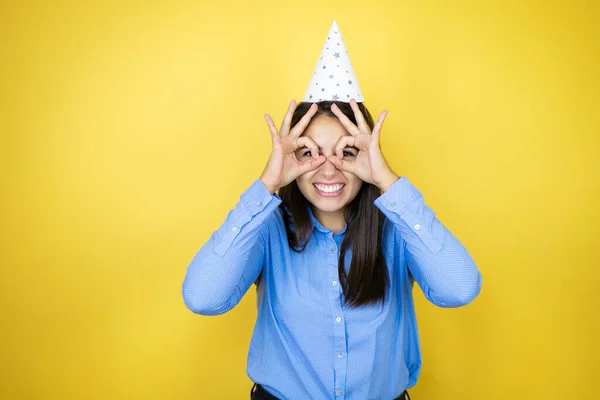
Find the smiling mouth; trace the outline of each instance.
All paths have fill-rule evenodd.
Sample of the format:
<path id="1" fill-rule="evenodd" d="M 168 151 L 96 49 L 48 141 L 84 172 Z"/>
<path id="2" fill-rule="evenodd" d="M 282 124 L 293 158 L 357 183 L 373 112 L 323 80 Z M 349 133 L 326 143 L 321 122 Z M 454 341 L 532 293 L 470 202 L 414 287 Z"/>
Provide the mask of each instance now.
<path id="1" fill-rule="evenodd" d="M 320 194 L 329 195 L 335 195 L 340 193 L 345 186 L 345 184 L 335 184 L 331 185 L 317 184 L 313 184 L 313 185 L 317 190 Z"/>

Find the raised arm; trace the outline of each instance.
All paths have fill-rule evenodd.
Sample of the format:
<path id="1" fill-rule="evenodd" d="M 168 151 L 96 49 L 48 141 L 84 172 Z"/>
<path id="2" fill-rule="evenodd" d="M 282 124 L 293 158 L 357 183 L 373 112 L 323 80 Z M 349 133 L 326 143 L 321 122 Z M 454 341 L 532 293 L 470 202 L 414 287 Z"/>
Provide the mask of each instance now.
<path id="1" fill-rule="evenodd" d="M 277 208 L 282 200 L 274 193 L 280 188 L 290 183 L 300 175 L 317 168 L 326 160 L 324 156 L 318 154 L 318 146 L 309 138 L 300 136 L 318 109 L 314 103 L 293 128 L 290 123 L 297 104 L 292 99 L 279 132 L 275 127 L 272 118 L 268 115 L 264 115 L 271 134 L 273 149 L 262 175 L 242 194 L 238 203 L 229 213 L 225 221 L 197 253 L 188 267 L 182 290 L 185 305 L 195 313 L 206 315 L 216 315 L 225 313 L 236 306 L 260 273 L 264 263 L 266 243 L 269 239 L 267 220 Z M 311 160 L 301 162 L 296 159 L 295 152 L 300 147 L 310 148 L 314 155 Z"/>
<path id="2" fill-rule="evenodd" d="M 184 302 L 189 309 L 195 313 L 205 315 L 215 315 L 222 314 L 235 307 L 259 275 L 262 269 L 264 259 L 265 245 L 268 235 L 266 220 L 277 208 L 281 201 L 278 196 L 270 193 L 260 179 L 257 179 L 241 196 L 236 206 L 230 211 L 222 224 L 196 254 L 188 267 L 182 289 Z"/>
<path id="3" fill-rule="evenodd" d="M 435 217 L 435 212 L 425 205 L 421 193 L 404 177 L 400 178 L 394 173 L 385 160 L 380 147 L 380 134 L 387 111 L 383 111 L 372 128 L 363 115 L 356 102 L 353 98 L 349 103 L 354 111 L 357 123 L 353 123 L 335 106 L 330 107 L 351 135 L 341 137 L 336 147 L 336 154 L 329 158 L 338 169 L 353 173 L 366 182 L 377 186 L 383 193 L 374 203 L 394 225 L 396 231 L 396 246 L 403 245 L 409 269 L 428 299 L 433 303 L 442 307 L 455 307 L 469 303 L 479 293 L 481 285 L 481 276 L 471 256 L 458 240 Z M 342 158 L 342 149 L 347 145 L 359 148 L 359 156 L 347 161 Z"/>
<path id="4" fill-rule="evenodd" d="M 437 219 L 433 210 L 424 204 L 424 199 L 420 192 L 405 177 L 396 180 L 374 203 L 393 224 L 395 229 L 395 245 L 398 251 L 404 250 L 407 263 L 410 271 L 429 301 L 440 307 L 457 307 L 468 304 L 477 296 L 481 289 L 482 277 L 476 265 L 467 250 L 451 232 Z"/>

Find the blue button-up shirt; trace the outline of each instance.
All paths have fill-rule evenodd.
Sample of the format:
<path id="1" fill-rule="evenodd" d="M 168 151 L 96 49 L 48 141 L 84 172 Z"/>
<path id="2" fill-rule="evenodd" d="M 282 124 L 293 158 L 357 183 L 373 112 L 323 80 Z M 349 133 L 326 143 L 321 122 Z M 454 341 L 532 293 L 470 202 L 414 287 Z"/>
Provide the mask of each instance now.
<path id="1" fill-rule="evenodd" d="M 440 307 L 456 307 L 467 304 L 477 296 L 481 287 L 481 276 L 472 258 L 465 248 L 424 203 L 423 195 L 403 176 L 373 203 L 387 216 L 384 224 L 382 245 L 390 279 L 390 291 L 385 303 L 351 308 L 343 304 L 342 289 L 338 281 L 338 259 L 345 228 L 337 234 L 321 225 L 310 211 L 313 233 L 304 251 L 298 254 L 289 248 L 278 194 L 269 193 L 259 178 L 242 195 L 238 203 L 191 261 L 183 285 L 183 296 L 186 306 L 195 313 L 206 315 L 221 315 L 236 306 L 252 284 L 256 283 L 258 316 L 250 344 L 246 372 L 252 381 L 262 384 L 266 390 L 281 399 L 393 399 L 416 383 L 421 367 L 419 341 L 412 292 L 415 280 L 429 301 Z M 347 274 L 352 254 L 349 250 L 346 260 Z"/>

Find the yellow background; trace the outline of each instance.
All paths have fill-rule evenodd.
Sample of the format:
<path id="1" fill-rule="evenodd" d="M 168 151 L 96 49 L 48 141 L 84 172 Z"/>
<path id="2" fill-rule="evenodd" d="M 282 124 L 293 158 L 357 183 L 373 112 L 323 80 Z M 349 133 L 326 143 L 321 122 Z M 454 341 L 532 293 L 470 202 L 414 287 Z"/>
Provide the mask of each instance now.
<path id="1" fill-rule="evenodd" d="M 245 373 L 247 351 L 256 313 L 254 286 L 236 309 L 220 317 L 195 316 L 184 307 L 180 288 L 188 262 L 239 199 L 239 195 L 260 175 L 270 152 L 270 138 L 262 114 L 271 113 L 278 125 L 291 97 L 301 100 L 333 19 L 337 19 L 371 113 L 390 110 L 382 135 L 384 153 L 397 174 L 409 177 L 444 224 L 467 246 L 484 275 L 483 291 L 476 301 L 463 309 L 436 309 L 415 289 L 424 363 L 420 381 L 410 393 L 415 400 L 460 399 L 598 399 L 600 336 L 597 307 L 600 300 L 599 246 L 600 160 L 600 3 L 596 1 L 304 1 L 289 2 L 203 1 L 2 2 L 0 6 L 0 176 L 1 182 L 0 255 L 1 345 L 0 398 L 15 399 L 248 399 L 251 384 Z"/>

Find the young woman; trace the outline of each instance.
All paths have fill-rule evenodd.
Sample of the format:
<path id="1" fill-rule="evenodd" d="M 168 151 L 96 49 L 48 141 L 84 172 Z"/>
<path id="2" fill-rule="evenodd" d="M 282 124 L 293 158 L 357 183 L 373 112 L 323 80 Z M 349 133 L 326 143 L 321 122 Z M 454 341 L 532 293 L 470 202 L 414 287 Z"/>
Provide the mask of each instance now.
<path id="1" fill-rule="evenodd" d="M 351 99 L 350 103 L 331 101 L 295 104 L 292 100 L 279 132 L 270 116 L 265 116 L 271 132 L 273 150 L 263 173 L 242 195 L 239 202 L 190 263 L 183 285 L 183 297 L 188 308 L 199 315 L 215 315 L 224 313 L 236 306 L 252 284 L 256 284 L 258 315 L 248 354 L 247 374 L 255 383 L 251 391 L 251 399 L 405 399 L 407 389 L 416 384 L 421 366 L 419 342 L 412 293 L 415 280 L 429 301 L 440 307 L 458 307 L 471 302 L 481 290 L 481 276 L 472 258 L 463 246 L 424 203 L 421 193 L 404 177 L 399 177 L 387 164 L 380 149 L 379 138 L 386 112 L 382 112 L 376 124 L 363 104 Z"/>

